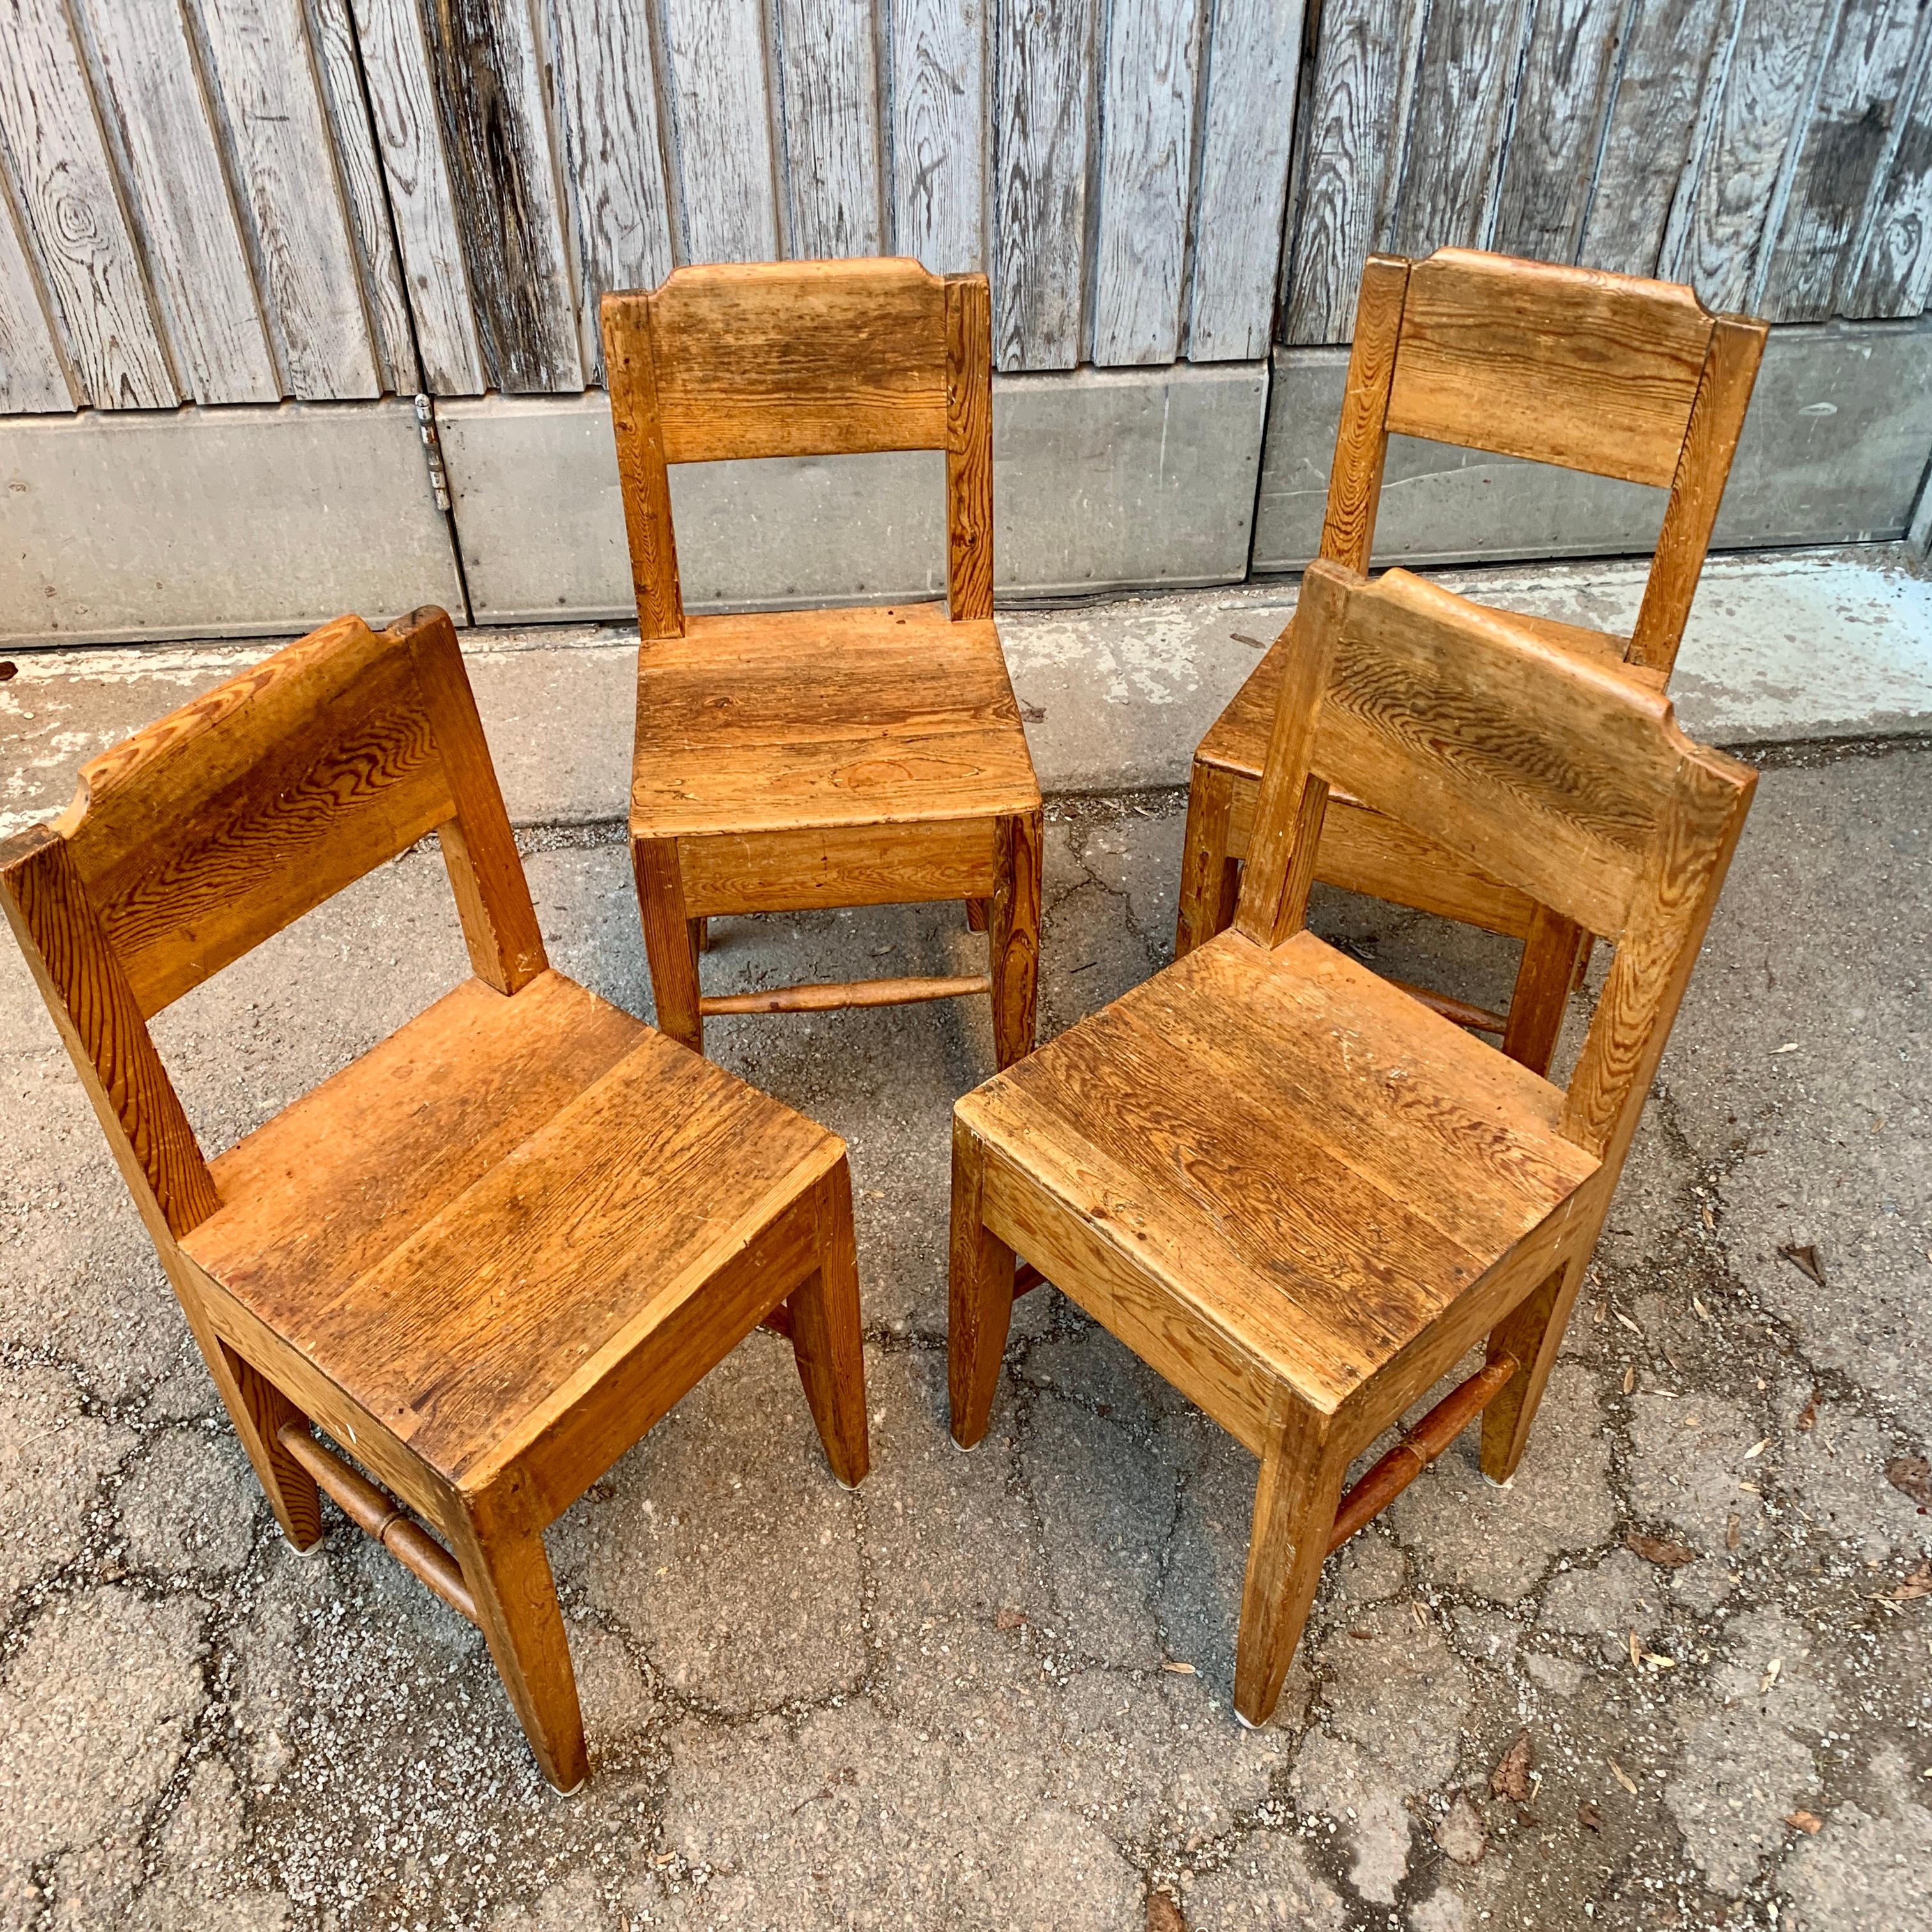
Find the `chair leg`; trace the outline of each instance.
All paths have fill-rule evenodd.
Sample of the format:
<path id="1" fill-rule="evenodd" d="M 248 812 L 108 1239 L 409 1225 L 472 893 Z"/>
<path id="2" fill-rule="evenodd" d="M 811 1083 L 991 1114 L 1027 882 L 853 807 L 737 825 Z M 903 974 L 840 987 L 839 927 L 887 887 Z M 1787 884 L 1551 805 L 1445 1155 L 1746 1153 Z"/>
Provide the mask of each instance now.
<path id="1" fill-rule="evenodd" d="M 976 1446 L 986 1432 L 1011 1322 L 1016 1277 L 1013 1252 L 982 1222 L 984 1153 L 975 1136 L 955 1118 L 949 1285 L 949 1390 L 951 1434 L 962 1449 Z"/>
<path id="2" fill-rule="evenodd" d="M 693 931 L 695 951 L 700 955 L 707 954 L 710 949 L 710 921 L 708 917 L 701 917 L 689 922 Z"/>
<path id="3" fill-rule="evenodd" d="M 1257 1728 L 1267 1722 L 1274 1709 L 1310 1610 L 1340 1498 L 1347 1461 L 1328 1438 L 1330 1421 L 1283 1393 L 1272 1401 L 1258 1483 L 1237 1648 L 1234 1704 L 1244 1721 Z"/>
<path id="4" fill-rule="evenodd" d="M 1232 922 L 1238 889 L 1239 866 L 1227 853 L 1234 780 L 1227 772 L 1196 762 L 1192 770 L 1178 910 L 1174 955 L 1177 960 L 1222 930 Z"/>
<path id="5" fill-rule="evenodd" d="M 997 1063 L 1002 1070 L 1027 1057 L 1035 1045 L 1041 898 L 1042 815 L 1037 812 L 1002 817 L 995 827 L 994 889 L 989 906 L 989 964 Z"/>
<path id="6" fill-rule="evenodd" d="M 1502 1051 L 1535 1073 L 1546 1074 L 1559 1036 L 1579 958 L 1587 940 L 1582 927 L 1539 904 L 1533 913 L 1509 1007 Z"/>
<path id="7" fill-rule="evenodd" d="M 581 1785 L 587 1774 L 587 1760 L 580 1710 L 560 1606 L 540 1530 L 482 1497 L 443 1526 L 474 1600 L 477 1618 L 508 1694 L 545 1778 L 559 1791 L 568 1794 Z"/>
<path id="8" fill-rule="evenodd" d="M 964 902 L 968 930 L 975 932 L 983 932 L 987 930 L 988 916 L 988 901 L 984 898 L 969 898 Z"/>
<path id="9" fill-rule="evenodd" d="M 798 1372 L 830 1467 L 842 1485 L 856 1489 L 868 1472 L 869 1463 L 860 1297 L 848 1168 L 842 1161 L 824 1189 L 819 1210 L 819 1268 L 788 1300 L 791 1339 Z"/>
<path id="10" fill-rule="evenodd" d="M 1486 1352 L 1490 1360 L 1507 1354 L 1522 1365 L 1517 1373 L 1486 1408 L 1482 1418 L 1481 1463 L 1484 1474 L 1498 1484 L 1509 1480 L 1518 1467 L 1583 1276 L 1589 1252 L 1586 1246 L 1563 1268 L 1552 1274 L 1490 1333 Z"/>
<path id="11" fill-rule="evenodd" d="M 638 896 L 659 1031 L 698 1052 L 704 1051 L 698 962 L 698 922 L 687 918 L 674 839 L 634 841 L 633 859 Z"/>

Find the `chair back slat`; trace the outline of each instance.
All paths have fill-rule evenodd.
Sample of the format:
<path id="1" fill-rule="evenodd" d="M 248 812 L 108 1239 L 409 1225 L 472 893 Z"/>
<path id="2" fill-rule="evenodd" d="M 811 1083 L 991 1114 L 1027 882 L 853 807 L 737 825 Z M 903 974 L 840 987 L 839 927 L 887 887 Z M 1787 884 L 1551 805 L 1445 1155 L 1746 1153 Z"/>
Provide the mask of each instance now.
<path id="1" fill-rule="evenodd" d="M 1410 268 L 1386 419 L 1388 430 L 1666 488 L 1675 482 L 1715 320 L 1688 287 L 1460 250 L 1443 250 Z"/>

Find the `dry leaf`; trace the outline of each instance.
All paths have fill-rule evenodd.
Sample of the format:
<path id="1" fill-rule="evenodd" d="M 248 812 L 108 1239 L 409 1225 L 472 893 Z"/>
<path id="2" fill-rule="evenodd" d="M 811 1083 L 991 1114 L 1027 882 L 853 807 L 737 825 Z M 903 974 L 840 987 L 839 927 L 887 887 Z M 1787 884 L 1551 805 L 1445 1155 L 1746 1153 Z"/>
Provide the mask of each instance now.
<path id="1" fill-rule="evenodd" d="M 1814 1388 L 1805 1407 L 1798 1417 L 1796 1426 L 1800 1432 L 1809 1432 L 1814 1428 L 1817 1418 L 1819 1400 L 1822 1392 Z"/>
<path id="2" fill-rule="evenodd" d="M 1640 1336 L 1645 1332 L 1638 1323 L 1618 1310 L 1613 1310 L 1612 1312 L 1616 1320 L 1628 1330 Z"/>
<path id="3" fill-rule="evenodd" d="M 1629 1795 L 1634 1796 L 1637 1794 L 1638 1787 L 1635 1781 L 1628 1776 L 1613 1758 L 1606 1758 L 1606 1762 L 1616 1780 Z"/>
<path id="4" fill-rule="evenodd" d="M 996 1628 L 1003 1631 L 1008 1631 L 1023 1627 L 1028 1620 L 1022 1612 L 1012 1607 L 1004 1607 L 996 1614 Z"/>
<path id="5" fill-rule="evenodd" d="M 1754 1460 L 1760 1456 L 1769 1445 L 1772 1438 L 1767 1437 L 1759 1440 L 1746 1451 L 1743 1460 Z"/>
<path id="6" fill-rule="evenodd" d="M 1530 1733 L 1526 1730 L 1520 1734 L 1493 1769 L 1490 1787 L 1494 1796 L 1510 1799 L 1520 1804 L 1526 1804 L 1532 1797 L 1529 1773 L 1533 1756 Z"/>
<path id="7" fill-rule="evenodd" d="M 1888 1482 L 1916 1502 L 1923 1505 L 1932 1505 L 1932 1462 L 1922 1456 L 1906 1456 L 1894 1459 L 1886 1465 L 1886 1473 Z"/>
<path id="8" fill-rule="evenodd" d="M 1185 1919 L 1179 1906 L 1168 1893 L 1157 1890 L 1149 1892 L 1147 1904 L 1145 1922 L 1146 1932 L 1187 1932 Z"/>
<path id="9" fill-rule="evenodd" d="M 1677 1666 L 1676 1660 L 1662 1654 L 1646 1650 L 1642 1653 L 1643 1662 L 1656 1669 L 1674 1669 Z"/>
<path id="10" fill-rule="evenodd" d="M 1810 1244 L 1785 1244 L 1778 1250 L 1780 1257 L 1787 1260 L 1820 1287 L 1828 1286 L 1816 1246 Z"/>
<path id="11" fill-rule="evenodd" d="M 1163 1661 L 1161 1667 L 1166 1672 L 1178 1675 L 1194 1676 L 1197 1674 L 1196 1668 L 1192 1664 L 1178 1660 L 1169 1659 Z"/>
<path id="12" fill-rule="evenodd" d="M 1822 1820 L 1815 1814 L 1806 1810 L 1800 1809 L 1786 1815 L 1784 1822 L 1789 1826 L 1814 1836 L 1822 1828 Z"/>
<path id="13" fill-rule="evenodd" d="M 1642 1651 L 1637 1636 L 1634 1629 L 1628 1632 L 1628 1651 L 1632 1669 L 1636 1670 L 1641 1668 Z"/>
<path id="14" fill-rule="evenodd" d="M 1892 1593 L 1894 1600 L 1906 1600 L 1932 1594 L 1932 1562 L 1922 1564 L 1898 1586 Z"/>
<path id="15" fill-rule="evenodd" d="M 1696 1561 L 1697 1552 L 1670 1539 L 1654 1537 L 1634 1529 L 1627 1533 L 1624 1540 L 1628 1547 L 1652 1563 L 1666 1568 L 1681 1567 Z"/>
<path id="16" fill-rule="evenodd" d="M 1790 1053 L 1798 1050 L 1799 1042 L 1792 1042 L 1785 1043 L 1774 1050 L 1774 1057 Z"/>
<path id="17" fill-rule="evenodd" d="M 1762 1696 L 1768 1693 L 1778 1680 L 1782 1666 L 1782 1658 L 1773 1658 L 1769 1664 L 1760 1682 L 1759 1694 Z"/>
<path id="18" fill-rule="evenodd" d="M 1694 1310 L 1700 1319 L 1708 1323 L 1711 1318 L 1708 1310 L 1699 1298 L 1694 1293 L 1691 1298 Z"/>
<path id="19" fill-rule="evenodd" d="M 1634 1364 L 1626 1366 L 1622 1380 L 1622 1391 L 1627 1396 L 1634 1392 L 1636 1382 L 1636 1372 Z"/>
<path id="20" fill-rule="evenodd" d="M 1600 1833 L 1602 1828 L 1601 1811 L 1592 1803 L 1586 1800 L 1580 1802 L 1578 1807 L 1579 1824 L 1594 1833 Z"/>
<path id="21" fill-rule="evenodd" d="M 1359 1640 L 1372 1640 L 1374 1633 L 1367 1628 L 1352 1628 L 1348 1634 L 1351 1638 Z"/>

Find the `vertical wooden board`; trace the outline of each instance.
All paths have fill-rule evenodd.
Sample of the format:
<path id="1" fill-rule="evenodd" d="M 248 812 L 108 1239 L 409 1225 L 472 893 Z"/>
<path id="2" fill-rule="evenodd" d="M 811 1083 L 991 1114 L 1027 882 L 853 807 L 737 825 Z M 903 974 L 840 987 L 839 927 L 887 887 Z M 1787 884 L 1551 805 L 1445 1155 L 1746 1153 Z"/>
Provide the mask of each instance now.
<path id="1" fill-rule="evenodd" d="M 33 268 L 17 226 L 4 172 L 0 172 L 0 415 L 71 410 L 76 404 Z"/>
<path id="2" fill-rule="evenodd" d="M 303 400 L 374 397 L 381 388 L 355 256 L 299 0 L 200 0 L 212 83 L 252 231 L 257 282 L 287 392 Z"/>
<path id="3" fill-rule="evenodd" d="M 566 180 L 577 250 L 580 345 L 591 380 L 602 380 L 603 356 L 598 304 L 607 290 L 655 287 L 673 268 L 669 199 L 658 134 L 654 59 L 644 15 L 624 0 L 550 0 L 550 40 L 556 103 L 561 126 Z"/>
<path id="4" fill-rule="evenodd" d="M 1626 16 L 1628 0 L 1541 0 L 1532 17 L 1514 111 L 1504 153 L 1491 245 L 1498 250 L 1540 260 L 1568 262 L 1576 260 Z"/>
<path id="5" fill-rule="evenodd" d="M 1762 260 L 1767 224 L 1787 155 L 1808 100 L 1820 52 L 1820 38 L 1840 0 L 1744 0 L 1735 38 L 1712 112 L 1676 259 L 1664 265 L 1663 273 L 1691 284 L 1709 308 L 1736 310 L 1747 306 Z"/>
<path id="6" fill-rule="evenodd" d="M 1932 16 L 1924 0 L 1848 0 L 1822 71 L 1786 200 L 1784 220 L 1767 268 L 1762 302 L 1780 321 L 1822 320 L 1832 314 L 1841 282 L 1848 287 L 1856 276 L 1852 252 L 1865 233 L 1875 195 L 1882 190 L 1908 98 L 1915 60 Z"/>
<path id="7" fill-rule="evenodd" d="M 427 387 L 438 394 L 476 394 L 486 387 L 483 359 L 457 226 L 454 201 L 442 144 L 421 18 L 415 0 L 351 0 L 368 94 Z"/>
<path id="8" fill-rule="evenodd" d="M 1193 263 L 1187 345 L 1190 361 L 1247 360 L 1265 354 L 1270 336 L 1295 120 L 1305 0 L 1218 0 L 1213 8 L 1198 177 L 1192 218 Z"/>
<path id="9" fill-rule="evenodd" d="M 152 308 L 143 269 L 118 197 L 79 50 L 60 0 L 0 0 L 0 160 L 10 164 L 11 179 L 28 244 L 52 302 L 68 361 L 94 406 L 102 408 L 171 408 L 181 400 Z"/>
<path id="10" fill-rule="evenodd" d="M 1070 368 L 1079 361 L 1088 209 L 1090 67 L 1094 48 L 1095 0 L 1005 0 L 999 10 L 994 160 L 995 268 L 992 278 L 996 364 L 1004 370 Z"/>
<path id="11" fill-rule="evenodd" d="M 1648 277 L 1657 274 L 1671 210 L 1689 159 L 1717 37 L 1730 10 L 1723 0 L 1635 0 L 1618 62 L 1604 140 L 1576 260 L 1587 267 Z"/>
<path id="12" fill-rule="evenodd" d="M 880 254 L 882 236 L 878 69 L 871 0 L 777 0 L 778 68 L 788 254 L 799 259 L 860 256 Z"/>
<path id="13" fill-rule="evenodd" d="M 742 0 L 663 0 L 665 58 L 674 138 L 682 259 L 692 262 L 764 261 L 778 256 L 779 242 L 761 10 Z"/>
<path id="14" fill-rule="evenodd" d="M 984 271 L 988 257 L 986 241 L 986 0 L 890 0 L 892 249 L 916 257 L 933 273 Z"/>
<path id="15" fill-rule="evenodd" d="M 308 0 L 311 33 L 322 94 L 339 169 L 384 388 L 411 394 L 421 388 L 421 376 L 411 330 L 408 305 L 363 82 L 349 0 Z"/>
<path id="16" fill-rule="evenodd" d="M 200 85 L 199 64 L 180 11 L 171 0 L 86 0 L 85 13 L 106 94 L 100 104 L 118 132 L 128 196 L 142 231 L 153 292 L 166 328 L 176 371 L 196 401 L 206 404 L 276 401 L 281 394 L 244 242 Z"/>
<path id="17" fill-rule="evenodd" d="M 1870 226 L 1852 278 L 1840 299 L 1841 312 L 1854 317 L 1903 317 L 1918 315 L 1932 302 L 1932 40 L 1920 58 L 1916 85 L 1906 109 L 1876 218 Z"/>
<path id="18" fill-rule="evenodd" d="M 487 375 L 494 386 L 511 394 L 579 390 L 584 386 L 578 325 L 529 0 L 436 0 L 426 9 L 427 50 L 456 219 Z"/>
<path id="19" fill-rule="evenodd" d="M 1391 213 L 1390 244 L 1399 253 L 1420 256 L 1442 246 L 1483 246 L 1486 240 L 1492 200 L 1517 70 L 1528 0 L 1431 0 L 1426 20 L 1398 191 Z"/>
<path id="20" fill-rule="evenodd" d="M 1112 0 L 1106 41 L 1094 259 L 1093 361 L 1102 366 L 1165 364 L 1175 359 L 1178 346 L 1202 22 L 1198 0 Z"/>
<path id="21" fill-rule="evenodd" d="M 1292 200 L 1294 234 L 1284 296 L 1282 340 L 1294 345 L 1337 343 L 1349 340 L 1363 264 L 1370 251 L 1383 242 L 1383 217 L 1400 164 L 1405 76 L 1420 34 L 1422 0 L 1324 0 L 1315 79 Z"/>

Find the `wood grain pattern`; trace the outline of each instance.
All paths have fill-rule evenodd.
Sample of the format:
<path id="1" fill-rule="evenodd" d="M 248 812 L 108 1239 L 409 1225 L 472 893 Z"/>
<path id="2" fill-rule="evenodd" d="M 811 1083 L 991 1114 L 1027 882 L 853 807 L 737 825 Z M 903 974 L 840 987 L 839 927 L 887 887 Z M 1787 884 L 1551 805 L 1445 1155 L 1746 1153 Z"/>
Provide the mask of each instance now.
<path id="1" fill-rule="evenodd" d="M 1401 257 L 1371 256 L 1364 266 L 1321 542 L 1321 555 L 1366 574 L 1372 554 L 1387 452 L 1388 404 L 1402 327 L 1411 265 Z"/>
<path id="2" fill-rule="evenodd" d="M 1162 364 L 1174 360 L 1179 343 L 1189 207 L 1194 173 L 1193 137 L 1201 41 L 1200 9 L 1193 0 L 1113 0 L 1106 37 L 1092 278 L 1094 291 L 1091 358 L 1101 366 Z"/>
<path id="3" fill-rule="evenodd" d="M 664 58 L 676 148 L 683 260 L 692 262 L 764 261 L 777 256 L 780 250 L 762 10 L 730 0 L 664 0 Z"/>
<path id="4" fill-rule="evenodd" d="M 836 258 L 878 254 L 883 237 L 878 79 L 872 0 L 776 0 L 778 88 L 782 110 L 787 253 L 794 258 Z"/>
<path id="5" fill-rule="evenodd" d="M 1932 36 L 1928 36 L 1909 98 L 1901 112 L 1898 139 L 1888 167 L 1884 196 L 1870 223 L 1856 267 L 1847 277 L 1842 299 L 1843 312 L 1853 316 L 1903 316 L 1919 314 L 1932 303 Z"/>
<path id="6" fill-rule="evenodd" d="M 1247 359 L 1267 352 L 1294 139 L 1305 0 L 1225 0 L 1212 9 L 1198 172 L 1192 220 L 1193 255 L 1186 353 L 1194 362 Z"/>
<path id="7" fill-rule="evenodd" d="M 993 193 L 998 254 L 993 277 L 996 363 L 1002 370 L 1071 368 L 1081 359 L 1088 223 L 1089 72 L 1094 38 L 1094 0 L 1066 0 L 1066 4 L 1005 5 L 998 11 L 995 124 L 1000 130 Z"/>
<path id="8" fill-rule="evenodd" d="M 143 233 L 154 296 L 167 329 L 176 368 L 196 400 L 202 403 L 272 402 L 281 394 L 242 234 L 202 94 L 196 58 L 177 9 L 133 0 L 88 0 L 87 14 L 106 94 L 127 166 L 123 179 Z"/>
<path id="9" fill-rule="evenodd" d="M 486 374 L 492 386 L 512 393 L 578 390 L 583 386 L 583 370 L 532 23 L 526 5 L 496 6 L 489 0 L 434 0 L 424 14 L 430 75 Z"/>
<path id="10" fill-rule="evenodd" d="M 988 265 L 986 226 L 987 0 L 888 0 L 892 60 L 890 91 L 892 246 L 938 274 L 985 270 Z"/>
<path id="11" fill-rule="evenodd" d="M 299 399 L 373 397 L 381 392 L 355 254 L 299 0 L 202 0 L 213 98 L 242 190 L 263 309 L 286 392 Z"/>
<path id="12" fill-rule="evenodd" d="M 946 291 L 948 385 L 946 415 L 947 595 L 949 613 L 955 621 L 990 621 L 993 615 L 994 568 L 992 419 L 991 384 L 991 313 L 988 284 L 982 275 L 948 277 Z"/>
<path id="13" fill-rule="evenodd" d="M 362 280 L 363 293 L 384 389 L 410 395 L 422 390 L 422 380 L 404 277 L 349 0 L 306 0 L 316 64 Z"/>
<path id="14" fill-rule="evenodd" d="M 603 364 L 598 302 L 606 291 L 654 286 L 674 268 L 669 195 L 659 138 L 655 61 L 644 14 L 619 0 L 549 0 L 550 44 L 565 172 L 577 253 L 580 346 L 584 368 L 592 381 L 601 376 Z"/>
<path id="15" fill-rule="evenodd" d="M 5 176 L 3 157 L 0 157 L 0 414 L 65 411 L 78 404 L 35 272 L 20 231 Z"/>
<path id="16" fill-rule="evenodd" d="M 600 304 L 601 328 L 628 554 L 643 642 L 682 634 L 684 624 L 673 517 L 656 372 L 651 302 L 639 294 L 606 292 Z"/>
<path id="17" fill-rule="evenodd" d="M 0 136 L 26 238 L 57 320 L 65 356 L 89 403 L 101 409 L 172 407 L 181 400 L 97 121 L 82 61 L 64 8 L 56 0 L 0 0 Z"/>
<path id="18" fill-rule="evenodd" d="M 809 826 L 794 830 L 685 836 L 676 842 L 683 904 L 693 918 L 757 911 L 806 910 L 989 896 L 993 890 L 994 820 L 989 818 L 843 826 Z"/>
<path id="19" fill-rule="evenodd" d="M 371 110 L 427 385 L 438 394 L 478 394 L 487 386 L 483 352 L 459 236 L 454 198 L 443 152 L 421 16 L 413 0 L 354 0 L 358 38 Z"/>

